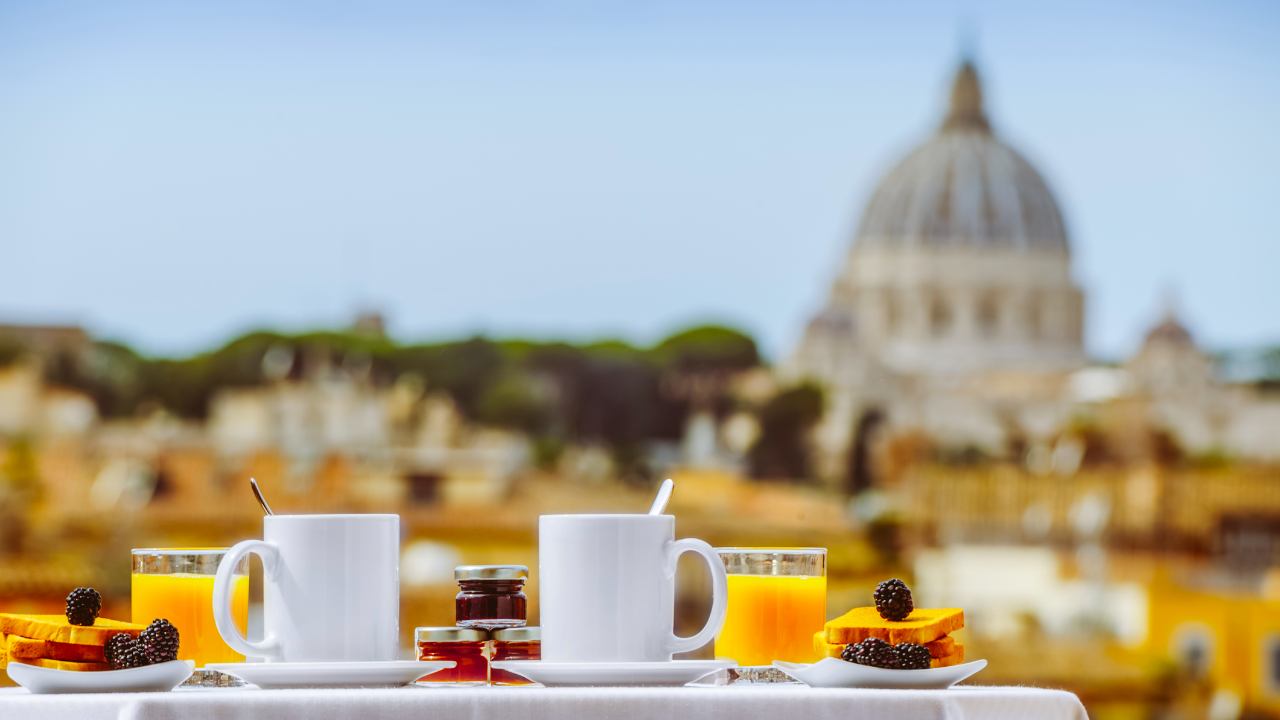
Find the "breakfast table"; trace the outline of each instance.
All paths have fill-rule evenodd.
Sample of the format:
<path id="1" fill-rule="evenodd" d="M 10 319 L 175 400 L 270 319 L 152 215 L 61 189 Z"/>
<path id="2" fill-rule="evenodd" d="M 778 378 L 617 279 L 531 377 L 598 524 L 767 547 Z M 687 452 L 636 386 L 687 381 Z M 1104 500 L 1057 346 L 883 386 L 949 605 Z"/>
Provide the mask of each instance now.
<path id="1" fill-rule="evenodd" d="M 264 540 L 246 539 L 226 550 L 134 549 L 133 616 L 151 624 L 99 617 L 102 595 L 91 587 L 77 587 L 68 594 L 64 616 L 0 612 L 1 666 L 19 687 L 0 689 L 0 718 L 63 720 L 193 720 L 230 718 L 538 720 L 544 718 L 783 720 L 890 718 L 897 720 L 1088 720 L 1077 696 L 1062 690 L 964 684 L 987 665 L 983 658 L 965 660 L 964 647 L 951 634 L 964 628 L 963 609 L 916 607 L 907 583 L 894 577 L 879 583 L 868 605 L 826 619 L 826 548 L 716 548 L 697 538 L 674 539 L 674 516 L 661 514 L 672 483 L 668 480 L 649 514 L 543 515 L 539 521 L 540 624 L 528 625 L 525 564 L 456 566 L 455 625 L 414 627 L 413 657 L 400 659 L 398 515 L 275 515 L 258 492 L 264 511 Z M 711 606 L 703 628 L 689 636 L 674 634 L 675 563 L 685 552 L 701 557 L 712 580 Z M 248 633 L 246 557 L 252 553 L 264 564 L 261 632 Z M 675 658 L 706 647 L 715 639 L 717 658 Z"/>
<path id="2" fill-rule="evenodd" d="M 466 718 L 470 720 L 561 720 L 565 718 L 607 718 L 614 720 L 685 717 L 734 720 L 809 720 L 865 718 L 894 718 L 898 720 L 1023 720 L 1088 720 L 1078 697 L 1066 691 L 1018 687 L 961 686 L 946 690 L 815 689 L 796 684 L 693 686 L 675 688 L 407 687 L 388 689 L 322 689 L 267 690 L 238 688 L 181 688 L 172 692 L 68 695 L 33 695 L 20 688 L 0 689 L 0 719 L 65 720 L 202 720 L 206 718 L 279 718 L 387 720 Z"/>

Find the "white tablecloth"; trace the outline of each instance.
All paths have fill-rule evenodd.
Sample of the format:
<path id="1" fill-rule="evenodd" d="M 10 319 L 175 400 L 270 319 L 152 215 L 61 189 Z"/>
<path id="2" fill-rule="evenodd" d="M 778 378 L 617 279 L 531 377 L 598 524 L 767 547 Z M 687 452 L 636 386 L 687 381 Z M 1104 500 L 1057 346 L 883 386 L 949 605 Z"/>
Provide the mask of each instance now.
<path id="1" fill-rule="evenodd" d="M 334 690 L 182 689 L 167 693 L 79 695 L 32 695 L 21 689 L 0 689 L 0 718 L 75 720 L 155 719 L 190 720 L 237 718 L 295 718 L 313 720 L 353 718 L 360 720 L 447 720 L 453 718 L 507 720 L 564 720 L 568 718 L 599 718 L 609 720 L 670 719 L 689 717 L 712 720 L 855 720 L 859 718 L 891 718 L 895 720 L 1027 720 L 1088 720 L 1079 699 L 1069 692 L 1029 688 L 964 686 L 942 691 L 812 689 L 797 685 L 755 686 L 660 688 L 618 688 L 460 687 Z"/>

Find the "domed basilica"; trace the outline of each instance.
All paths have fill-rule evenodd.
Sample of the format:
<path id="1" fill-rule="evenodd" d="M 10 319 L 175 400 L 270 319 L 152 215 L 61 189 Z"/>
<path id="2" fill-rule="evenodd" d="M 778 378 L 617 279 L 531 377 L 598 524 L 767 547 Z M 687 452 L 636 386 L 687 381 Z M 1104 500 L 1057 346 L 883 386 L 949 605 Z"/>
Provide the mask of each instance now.
<path id="1" fill-rule="evenodd" d="M 798 356 L 807 371 L 835 380 L 849 351 L 872 353 L 892 371 L 913 374 L 942 375 L 1008 368 L 1070 368 L 1082 363 L 1082 293 L 1071 278 L 1068 236 L 1057 202 L 1037 170 L 994 134 L 984 111 L 978 75 L 968 62 L 957 72 L 948 112 L 937 132 L 887 174 L 871 197 L 843 269 L 833 285 L 827 305 L 809 325 Z"/>
<path id="2" fill-rule="evenodd" d="M 1056 197 L 1037 169 L 999 137 L 989 119 L 978 74 L 972 63 L 963 62 L 954 76 L 947 109 L 936 131 L 888 172 L 875 188 L 823 307 L 809 320 L 797 349 L 781 370 L 785 378 L 818 380 L 827 391 L 827 412 L 815 438 L 829 476 L 844 474 L 840 467 L 871 425 L 918 430 L 947 445 L 1003 451 L 1010 436 L 1046 437 L 1066 423 L 1078 401 L 1080 377 L 1087 362 L 1083 344 L 1084 296 L 1072 275 L 1069 233 Z M 1200 354 L 1188 341 L 1185 353 Z"/>

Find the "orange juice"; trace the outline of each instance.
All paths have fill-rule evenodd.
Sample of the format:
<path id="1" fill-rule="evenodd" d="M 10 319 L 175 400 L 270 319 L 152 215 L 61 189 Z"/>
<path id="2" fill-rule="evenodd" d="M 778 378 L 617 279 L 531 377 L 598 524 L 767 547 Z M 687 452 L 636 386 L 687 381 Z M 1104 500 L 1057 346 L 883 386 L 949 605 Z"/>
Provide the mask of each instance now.
<path id="1" fill-rule="evenodd" d="M 812 662 L 817 660 L 813 646 L 812 635 L 823 628 L 826 618 L 826 577 L 795 575 L 751 575 L 730 573 L 727 577 L 728 590 L 726 619 L 715 643 L 716 657 L 736 660 L 742 666 L 766 666 L 777 660 L 797 662 Z"/>
<path id="2" fill-rule="evenodd" d="M 179 659 L 192 659 L 198 668 L 210 663 L 227 662 L 243 662 L 245 657 L 235 652 L 224 643 L 215 626 L 212 609 L 214 575 L 178 573 L 170 574 L 145 574 L 133 573 L 132 578 L 132 619 L 134 623 L 147 624 L 157 618 L 167 618 L 179 631 Z M 248 575 L 233 575 L 231 604 L 233 618 L 242 633 L 246 632 L 248 609 Z"/>

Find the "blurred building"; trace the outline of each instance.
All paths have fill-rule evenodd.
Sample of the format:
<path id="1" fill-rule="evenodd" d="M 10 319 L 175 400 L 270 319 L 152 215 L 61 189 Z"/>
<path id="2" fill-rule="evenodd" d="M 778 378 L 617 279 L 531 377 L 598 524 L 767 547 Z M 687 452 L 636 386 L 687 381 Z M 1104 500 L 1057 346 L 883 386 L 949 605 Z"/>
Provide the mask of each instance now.
<path id="1" fill-rule="evenodd" d="M 93 399 L 82 393 L 62 388 L 51 387 L 45 382 L 38 364 L 34 362 L 21 362 L 0 368 L 0 435 L 36 435 L 58 437 L 82 435 L 97 423 L 98 415 Z"/>
<path id="2" fill-rule="evenodd" d="M 1131 397 L 1150 404 L 1143 419 L 1195 453 L 1219 449 L 1247 456 L 1276 457 L 1280 452 L 1280 405 L 1222 387 L 1214 377 L 1213 366 L 1172 312 L 1151 330 L 1136 356 L 1124 368 L 1089 368 L 1083 345 L 1085 295 L 1073 278 L 1068 231 L 1054 194 L 1035 167 L 999 138 L 986 114 L 979 77 L 972 63 L 964 62 L 955 75 L 947 112 L 936 132 L 888 172 L 871 195 L 851 247 L 824 306 L 808 323 L 799 346 L 781 372 L 787 377 L 817 379 L 828 391 L 827 413 L 815 437 L 827 477 L 847 476 L 848 464 L 880 423 L 900 431 L 919 431 L 941 445 L 1003 455 L 1011 446 L 1050 440 L 1074 418 L 1103 404 Z"/>

